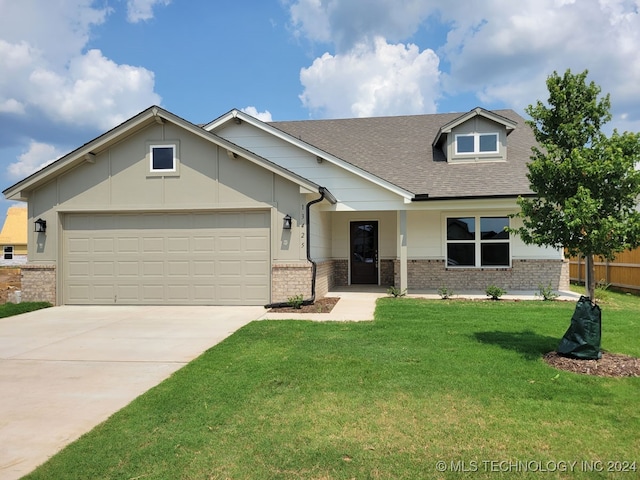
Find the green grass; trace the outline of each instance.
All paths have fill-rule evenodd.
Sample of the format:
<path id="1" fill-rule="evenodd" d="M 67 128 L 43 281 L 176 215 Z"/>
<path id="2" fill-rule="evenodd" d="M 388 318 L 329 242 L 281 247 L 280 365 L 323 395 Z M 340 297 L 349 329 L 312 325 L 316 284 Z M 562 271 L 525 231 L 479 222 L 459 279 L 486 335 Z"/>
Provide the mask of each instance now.
<path id="1" fill-rule="evenodd" d="M 640 467 L 640 378 L 601 378 L 556 371 L 540 360 L 543 353 L 554 350 L 569 324 L 574 302 L 481 302 L 386 298 L 379 300 L 374 323 L 316 323 L 300 321 L 264 321 L 251 323 L 144 395 L 44 464 L 29 479 L 356 479 L 487 478 L 637 478 Z M 603 349 L 640 357 L 640 298 L 611 295 L 610 307 L 603 308 Z M 636 473 L 583 472 L 589 465 L 606 470 L 610 462 L 636 462 Z M 573 472 L 522 472 L 524 464 L 533 468 L 573 468 Z M 437 461 L 444 461 L 447 472 L 436 470 Z M 451 471 L 455 468 L 478 471 L 465 473 Z M 558 462 L 577 462 L 573 467 Z"/>
<path id="2" fill-rule="evenodd" d="M 47 302 L 24 302 L 18 304 L 8 303 L 0 305 L 0 318 L 4 318 L 45 308 L 53 306 Z"/>

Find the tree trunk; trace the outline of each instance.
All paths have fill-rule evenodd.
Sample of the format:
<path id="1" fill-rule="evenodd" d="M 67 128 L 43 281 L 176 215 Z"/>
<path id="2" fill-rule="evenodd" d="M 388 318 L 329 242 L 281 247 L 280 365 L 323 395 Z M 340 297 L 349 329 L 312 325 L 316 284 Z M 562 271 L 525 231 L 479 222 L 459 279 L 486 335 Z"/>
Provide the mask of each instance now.
<path id="1" fill-rule="evenodd" d="M 594 255 L 585 255 L 585 286 L 586 294 L 590 299 L 592 303 L 595 303 L 595 272 Z"/>

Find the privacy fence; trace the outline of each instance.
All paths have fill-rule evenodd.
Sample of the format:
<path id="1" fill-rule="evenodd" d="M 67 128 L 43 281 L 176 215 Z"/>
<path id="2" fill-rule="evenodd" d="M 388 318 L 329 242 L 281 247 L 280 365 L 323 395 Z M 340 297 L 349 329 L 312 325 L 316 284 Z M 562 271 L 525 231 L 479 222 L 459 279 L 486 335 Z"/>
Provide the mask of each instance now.
<path id="1" fill-rule="evenodd" d="M 632 291 L 636 293 L 640 293 L 640 248 L 623 252 L 617 255 L 613 261 L 607 261 L 601 258 L 595 257 L 595 278 L 596 282 L 625 290 Z M 584 257 L 570 257 L 570 280 L 573 282 L 585 282 L 585 261 Z"/>

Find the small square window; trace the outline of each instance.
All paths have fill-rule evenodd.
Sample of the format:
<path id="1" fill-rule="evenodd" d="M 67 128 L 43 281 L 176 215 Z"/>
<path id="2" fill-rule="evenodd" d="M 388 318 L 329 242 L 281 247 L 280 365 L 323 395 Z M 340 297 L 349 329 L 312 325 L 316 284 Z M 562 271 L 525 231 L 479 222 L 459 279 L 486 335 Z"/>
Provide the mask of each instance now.
<path id="1" fill-rule="evenodd" d="M 166 146 L 151 146 L 150 151 L 150 155 L 151 171 L 170 172 L 176 171 L 176 163 L 175 146 L 171 145 Z"/>
<path id="2" fill-rule="evenodd" d="M 13 258 L 14 247 L 12 246 L 4 246 L 3 249 L 3 255 L 5 260 L 12 260 Z"/>

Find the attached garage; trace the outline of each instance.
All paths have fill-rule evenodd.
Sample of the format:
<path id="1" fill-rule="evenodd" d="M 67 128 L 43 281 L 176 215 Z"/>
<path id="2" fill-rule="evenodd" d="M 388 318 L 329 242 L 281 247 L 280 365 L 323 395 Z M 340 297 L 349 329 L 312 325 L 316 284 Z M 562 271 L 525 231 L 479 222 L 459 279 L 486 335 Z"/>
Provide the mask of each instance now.
<path id="1" fill-rule="evenodd" d="M 65 304 L 190 305 L 262 305 L 270 302 L 270 211 L 226 211 L 199 213 L 153 213 L 67 214 L 62 217 L 63 225 L 62 293 Z"/>

